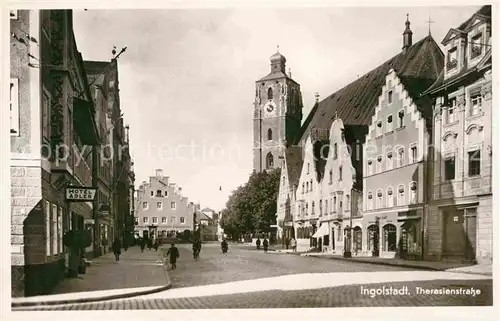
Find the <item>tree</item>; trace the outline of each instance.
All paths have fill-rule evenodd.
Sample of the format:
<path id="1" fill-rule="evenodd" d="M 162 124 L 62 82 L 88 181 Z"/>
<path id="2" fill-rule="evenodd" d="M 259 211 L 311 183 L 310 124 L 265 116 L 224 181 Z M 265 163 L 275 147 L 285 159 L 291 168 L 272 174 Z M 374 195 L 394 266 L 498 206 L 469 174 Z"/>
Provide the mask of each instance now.
<path id="1" fill-rule="evenodd" d="M 269 172 L 255 172 L 251 174 L 247 183 L 237 188 L 230 196 L 226 204 L 226 208 L 222 212 L 221 225 L 224 229 L 226 233 L 232 235 L 233 237 L 248 233 L 253 233 L 259 231 L 269 231 L 269 226 L 276 223 L 277 197 L 279 188 L 280 176 L 280 168 Z"/>

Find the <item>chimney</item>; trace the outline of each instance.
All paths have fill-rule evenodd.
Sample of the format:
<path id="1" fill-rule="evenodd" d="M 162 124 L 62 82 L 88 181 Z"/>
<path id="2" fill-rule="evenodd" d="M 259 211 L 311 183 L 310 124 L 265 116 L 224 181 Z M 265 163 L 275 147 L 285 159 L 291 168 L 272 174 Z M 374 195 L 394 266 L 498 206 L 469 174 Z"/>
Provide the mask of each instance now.
<path id="1" fill-rule="evenodd" d="M 155 171 L 156 177 L 163 177 L 163 173 L 162 169 L 156 169 Z"/>
<path id="2" fill-rule="evenodd" d="M 402 50 L 403 48 L 403 53 L 406 53 L 408 49 L 412 46 L 412 32 L 410 28 L 409 14 L 407 14 L 407 20 L 405 23 L 406 27 L 403 33 L 403 45 Z"/>

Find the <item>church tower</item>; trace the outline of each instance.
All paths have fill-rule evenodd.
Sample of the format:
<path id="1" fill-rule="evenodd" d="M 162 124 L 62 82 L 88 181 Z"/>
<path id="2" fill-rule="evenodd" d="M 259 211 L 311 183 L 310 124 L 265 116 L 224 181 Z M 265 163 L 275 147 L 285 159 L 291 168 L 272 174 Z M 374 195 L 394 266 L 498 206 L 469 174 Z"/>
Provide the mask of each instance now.
<path id="1" fill-rule="evenodd" d="M 278 52 L 270 57 L 271 66 L 271 70 L 269 74 L 256 82 L 254 107 L 253 134 L 254 145 L 253 152 L 253 169 L 258 172 L 274 168 L 281 167 L 281 159 L 284 157 L 286 148 L 293 144 L 299 132 L 303 115 L 302 110 L 303 106 L 300 85 L 291 78 L 291 73 L 286 74 L 286 58 Z"/>

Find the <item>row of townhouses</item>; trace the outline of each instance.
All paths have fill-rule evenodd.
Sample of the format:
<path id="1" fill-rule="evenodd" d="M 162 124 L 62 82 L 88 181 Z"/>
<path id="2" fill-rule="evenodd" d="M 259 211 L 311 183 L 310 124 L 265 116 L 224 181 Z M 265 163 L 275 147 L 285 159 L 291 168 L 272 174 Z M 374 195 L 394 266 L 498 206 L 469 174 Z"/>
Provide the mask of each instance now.
<path id="1" fill-rule="evenodd" d="M 182 195 L 182 188 L 177 184 L 171 181 L 169 176 L 163 176 L 163 169 L 156 169 L 154 176 L 150 176 L 149 181 L 143 181 L 136 192 L 135 197 L 135 211 L 134 215 L 135 225 L 135 229 L 134 233 L 136 238 L 153 239 L 176 239 L 178 235 L 188 230 L 190 234 L 199 230 L 201 241 L 211 241 L 222 240 L 223 234 L 220 224 L 219 213 L 209 208 L 201 208 L 200 204 L 189 201 L 187 197 Z"/>
<path id="2" fill-rule="evenodd" d="M 81 269 L 81 256 L 90 259 L 108 252 L 114 238 L 119 238 L 125 243 L 133 234 L 133 205 L 134 175 L 128 147 L 129 141 L 128 128 L 123 122 L 119 96 L 118 66 L 115 57 L 110 61 L 84 61 L 78 49 L 73 29 L 73 14 L 71 10 L 10 10 L 10 153 L 12 296 L 27 296 L 48 294 L 66 274 L 77 274 L 78 270 L 70 262 L 75 262 Z M 86 235 L 84 250 L 73 248 L 70 236 Z"/>
<path id="3" fill-rule="evenodd" d="M 315 248 L 328 253 L 412 259 L 473 261 L 492 264 L 492 155 L 491 6 L 484 6 L 459 26 L 453 26 L 442 41 L 445 54 L 430 34 L 414 44 L 409 19 L 404 30 L 402 50 L 387 61 L 321 101 L 317 97 L 315 105 L 296 135 L 302 104 L 289 93 L 290 89 L 301 90 L 284 70 L 285 57 L 271 57 L 271 74 L 258 81 L 256 97 L 254 169 L 281 167 L 282 173 L 278 198 L 278 233 L 283 243 L 295 237 L 300 251 Z M 266 114 L 270 109 L 274 114 L 261 116 L 261 110 Z"/>

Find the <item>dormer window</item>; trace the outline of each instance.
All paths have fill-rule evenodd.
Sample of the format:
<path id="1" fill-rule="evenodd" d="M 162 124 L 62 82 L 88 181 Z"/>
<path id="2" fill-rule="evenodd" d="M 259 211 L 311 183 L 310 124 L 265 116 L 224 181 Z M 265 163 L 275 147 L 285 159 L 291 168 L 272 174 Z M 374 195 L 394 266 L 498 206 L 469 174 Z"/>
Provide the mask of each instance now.
<path id="1" fill-rule="evenodd" d="M 448 51 L 447 58 L 447 63 L 446 65 L 448 70 L 455 68 L 457 65 L 457 47 L 454 47 Z"/>
<path id="2" fill-rule="evenodd" d="M 470 55 L 471 59 L 473 59 L 481 55 L 482 53 L 482 47 L 481 42 L 482 34 L 480 33 L 471 38 L 470 49 L 471 50 Z"/>
<path id="3" fill-rule="evenodd" d="M 162 191 L 161 190 L 157 190 L 156 193 L 156 197 L 162 197 L 163 195 L 162 196 Z"/>

